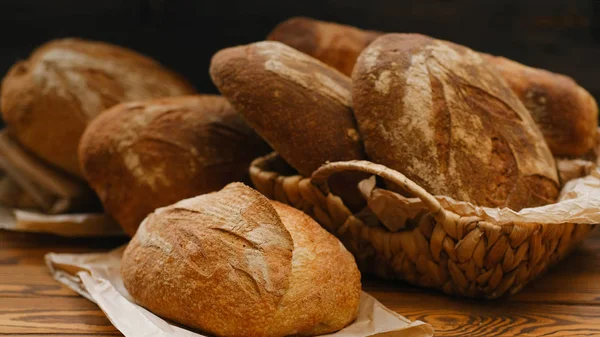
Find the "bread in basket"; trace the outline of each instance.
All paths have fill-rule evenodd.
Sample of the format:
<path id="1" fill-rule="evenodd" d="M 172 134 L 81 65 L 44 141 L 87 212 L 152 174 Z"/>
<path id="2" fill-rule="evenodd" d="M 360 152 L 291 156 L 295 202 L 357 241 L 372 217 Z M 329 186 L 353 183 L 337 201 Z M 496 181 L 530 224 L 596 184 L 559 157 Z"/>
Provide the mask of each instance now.
<path id="1" fill-rule="evenodd" d="M 589 162 L 567 162 L 562 177 L 588 176 L 561 187 L 555 161 L 540 131 L 524 106 L 493 67 L 487 65 L 480 55 L 465 47 L 415 34 L 391 34 L 377 38 L 359 57 L 351 83 L 344 75 L 293 49 L 274 42 L 264 42 L 227 49 L 215 55 L 211 65 L 211 75 L 216 85 L 248 122 L 279 153 L 257 159 L 251 166 L 251 177 L 257 189 L 268 197 L 301 209 L 338 237 L 355 256 L 362 271 L 388 278 L 393 278 L 463 296 L 493 298 L 516 292 L 550 265 L 564 256 L 599 223 L 600 175 Z M 347 152 L 347 144 L 356 145 L 358 139 L 366 151 Z M 312 169 L 299 165 L 310 161 L 326 164 Z M 352 192 L 359 192 L 365 207 L 357 203 Z M 357 120 L 356 127 L 348 117 L 348 112 Z"/>
<path id="2" fill-rule="evenodd" d="M 533 213 L 542 218 L 544 209 L 553 206 L 559 214 L 561 209 L 571 209 L 573 214 L 564 214 L 565 220 L 548 223 L 529 221 L 524 217 L 515 216 L 510 212 L 496 214 L 500 221 L 470 204 L 432 195 L 399 173 L 384 166 L 365 161 L 333 162 L 320 167 L 310 178 L 285 173 L 289 171 L 277 153 L 253 161 L 250 170 L 251 178 L 257 189 L 269 198 L 292 205 L 312 216 L 324 227 L 339 238 L 354 255 L 361 271 L 385 278 L 403 279 L 412 284 L 441 290 L 448 294 L 491 299 L 517 292 L 552 265 L 563 258 L 596 227 L 600 219 L 600 210 L 589 205 L 600 205 L 600 171 L 593 169 L 590 175 L 577 180 L 584 180 L 593 196 L 582 209 L 573 209 L 571 205 L 588 196 L 563 201 L 556 204 L 538 207 L 539 212 L 526 212 L 531 218 Z M 407 198 L 385 189 L 373 188 L 373 180 L 360 182 L 363 192 L 370 192 L 370 203 L 386 209 L 377 209 L 379 217 L 373 212 L 352 213 L 339 197 L 328 192 L 327 178 L 334 173 L 349 170 L 357 170 L 376 175 L 397 184 L 417 198 Z M 486 210 L 493 213 L 495 209 Z"/>

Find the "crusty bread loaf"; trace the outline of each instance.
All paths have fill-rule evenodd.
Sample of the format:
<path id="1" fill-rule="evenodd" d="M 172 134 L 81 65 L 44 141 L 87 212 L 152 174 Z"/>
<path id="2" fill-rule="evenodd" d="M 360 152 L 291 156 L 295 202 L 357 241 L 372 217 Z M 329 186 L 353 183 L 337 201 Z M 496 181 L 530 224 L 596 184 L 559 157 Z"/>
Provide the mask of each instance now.
<path id="1" fill-rule="evenodd" d="M 598 109 L 595 99 L 588 92 L 569 77 L 544 70 L 526 66 L 511 60 L 482 53 L 483 57 L 490 63 L 494 65 L 529 111 L 543 134 L 554 156 L 563 157 L 580 157 L 591 151 L 595 144 Z M 269 35 L 268 39 L 282 42 L 318 59 L 346 74 L 350 74 L 359 54 L 371 42 L 384 33 L 362 30 L 355 27 L 320 21 L 308 18 L 298 17 L 281 22 Z"/>
<path id="2" fill-rule="evenodd" d="M 582 156 L 593 149 L 596 143 L 598 115 L 598 107 L 594 98 L 583 88 L 576 83 L 572 78 L 540 69 L 529 67 L 505 58 L 482 54 L 485 60 L 494 65 L 529 111 L 541 130 L 553 154 L 562 157 L 577 157 Z"/>
<path id="3" fill-rule="evenodd" d="M 212 59 L 210 72 L 214 82 L 223 95 L 227 98 L 257 132 L 264 137 L 282 157 L 302 174 L 308 176 L 321 165 L 327 161 L 349 160 L 363 158 L 363 151 L 351 107 L 351 82 L 349 78 L 315 59 L 281 43 L 275 42 L 259 42 L 253 44 L 224 49 L 218 52 Z"/>
<path id="4" fill-rule="evenodd" d="M 268 145 L 246 125 L 224 97 L 210 95 L 174 97 L 145 101 L 122 103 L 104 112 L 90 124 L 82 137 L 79 150 L 82 171 L 90 185 L 100 197 L 106 211 L 114 217 L 129 235 L 133 235 L 142 220 L 156 208 L 168 205 L 182 199 L 217 190 L 229 183 L 246 179 L 250 162 L 255 158 L 270 151 Z"/>
<path id="5" fill-rule="evenodd" d="M 315 59 L 279 42 L 266 41 L 221 50 L 213 57 L 210 68 L 210 74 L 215 84 L 222 93 L 244 117 L 247 122 L 293 167 L 305 176 L 310 176 L 312 172 L 327 161 L 340 161 L 364 158 L 362 144 L 353 115 L 351 105 L 351 82 L 349 78 Z M 332 190 L 351 204 L 355 204 L 354 200 L 359 196 L 356 184 L 359 175 L 351 174 L 339 177 L 331 182 Z"/>
<path id="6" fill-rule="evenodd" d="M 482 206 L 509 207 L 516 210 L 555 202 L 559 186 L 555 162 L 542 135 L 524 106 L 493 67 L 487 65 L 479 54 L 465 47 L 416 34 L 387 34 L 375 40 L 359 57 L 353 73 L 353 99 L 356 118 L 370 159 L 401 172 L 433 194 L 445 195 Z"/>
<path id="7" fill-rule="evenodd" d="M 346 75 L 350 76 L 356 60 L 361 51 L 365 48 L 375 39 L 383 33 L 373 31 L 363 30 L 350 26 L 316 20 L 304 17 L 293 17 L 277 25 L 269 35 L 268 40 L 278 41 L 283 43 L 307 54 L 337 69 Z"/>
<path id="8" fill-rule="evenodd" d="M 240 183 L 234 183 L 217 192 L 183 200 L 171 206 L 159 209 L 147 217 L 125 251 L 120 268 L 125 286 L 136 302 L 158 315 L 218 336 L 231 337 L 275 337 L 293 335 L 305 336 L 329 333 L 345 327 L 356 317 L 360 294 L 360 276 L 353 258 L 341 243 L 305 214 L 291 207 L 269 200 L 258 192 Z"/>
<path id="9" fill-rule="evenodd" d="M 77 158 L 77 148 L 80 137 L 88 123 L 102 111 L 120 102 L 190 94 L 195 92 L 188 83 L 156 62 L 132 51 L 104 43 L 73 39 L 63 39 L 49 42 L 35 50 L 27 61 L 18 62 L 9 71 L 2 83 L 1 102 L 2 115 L 6 123 L 23 145 L 46 161 L 73 174 L 81 176 Z"/>

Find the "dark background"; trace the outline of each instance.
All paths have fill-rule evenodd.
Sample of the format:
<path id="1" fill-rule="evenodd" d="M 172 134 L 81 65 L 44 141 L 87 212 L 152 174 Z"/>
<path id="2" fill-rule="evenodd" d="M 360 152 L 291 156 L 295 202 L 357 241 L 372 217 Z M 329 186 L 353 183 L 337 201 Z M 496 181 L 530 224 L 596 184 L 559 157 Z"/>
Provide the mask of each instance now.
<path id="1" fill-rule="evenodd" d="M 301 15 L 384 31 L 407 32 L 418 32 L 464 44 L 476 50 L 503 55 L 529 65 L 544 68 L 569 75 L 590 91 L 599 100 L 600 94 L 600 0 L 499 1 L 455 0 L 422 0 L 402 1 L 386 0 L 360 1 L 356 0 L 286 1 L 264 0 L 257 1 L 193 0 L 0 0 L 0 74 L 4 74 L 15 61 L 26 57 L 35 46 L 53 38 L 73 36 L 106 41 L 130 47 L 155 58 L 185 76 L 202 92 L 215 92 L 207 73 L 210 58 L 219 48 L 261 40 L 279 22 L 289 17 Z"/>

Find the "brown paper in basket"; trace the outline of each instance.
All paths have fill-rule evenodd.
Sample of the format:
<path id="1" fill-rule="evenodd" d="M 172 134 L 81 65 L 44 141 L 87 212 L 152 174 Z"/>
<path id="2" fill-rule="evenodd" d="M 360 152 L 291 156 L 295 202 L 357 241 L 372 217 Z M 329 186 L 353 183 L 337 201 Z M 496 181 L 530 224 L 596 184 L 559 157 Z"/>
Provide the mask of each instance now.
<path id="1" fill-rule="evenodd" d="M 201 333 L 190 330 L 158 317 L 149 311 L 135 304 L 125 288 L 120 275 L 120 261 L 125 247 L 121 247 L 107 253 L 83 254 L 60 254 L 50 253 L 46 255 L 45 260 L 54 278 L 98 305 L 117 329 L 127 337 L 143 337 L 150 336 L 173 337 L 205 337 Z M 322 336 L 339 337 L 430 337 L 434 335 L 433 328 L 429 325 L 419 321 L 412 322 L 385 307 L 371 296 L 363 292 L 361 298 L 358 317 L 354 323 L 338 332 Z"/>
<path id="2" fill-rule="evenodd" d="M 532 208 L 525 208 L 518 212 L 507 208 L 493 208 L 477 206 L 468 202 L 458 201 L 446 196 L 434 196 L 443 208 L 464 217 L 475 216 L 494 224 L 500 225 L 510 223 L 565 224 L 563 223 L 595 224 L 600 223 L 600 169 L 594 163 L 582 160 L 558 160 L 560 177 L 571 179 L 564 184 L 557 202 L 553 204 Z M 430 211 L 420 198 L 408 198 L 388 190 L 377 188 L 374 176 L 359 183 L 359 188 L 367 201 L 370 209 L 381 221 L 385 227 L 394 232 L 404 228 L 407 219 L 414 218 L 417 213 Z"/>
<path id="3" fill-rule="evenodd" d="M 84 182 L 50 167 L 34 156 L 26 151 L 15 141 L 11 138 L 7 130 L 1 130 L 0 138 L 0 229 L 19 231 L 51 233 L 66 236 L 105 236 L 122 235 L 122 231 L 113 219 L 101 213 L 63 214 L 77 210 L 87 210 L 100 207 L 93 192 Z"/>

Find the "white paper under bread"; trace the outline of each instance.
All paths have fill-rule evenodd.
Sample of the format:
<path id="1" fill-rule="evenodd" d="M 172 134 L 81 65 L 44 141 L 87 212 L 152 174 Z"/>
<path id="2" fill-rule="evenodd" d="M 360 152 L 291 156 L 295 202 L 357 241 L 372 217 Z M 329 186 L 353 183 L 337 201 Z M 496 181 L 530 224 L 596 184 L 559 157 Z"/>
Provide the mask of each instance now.
<path id="1" fill-rule="evenodd" d="M 192 331 L 161 318 L 134 303 L 124 286 L 120 274 L 120 265 L 121 257 L 125 247 L 124 246 L 107 253 L 81 254 L 62 254 L 50 253 L 45 256 L 46 262 L 54 278 L 98 305 L 115 327 L 127 337 L 147 337 L 151 336 L 166 337 L 202 337 L 206 335 Z M 364 337 L 368 336 L 387 337 L 432 337 L 434 332 L 431 326 L 420 321 L 411 321 L 386 308 L 371 296 L 363 292 L 361 296 L 361 300 L 358 318 L 353 324 L 338 332 L 323 336 L 348 337 Z"/>
<path id="2" fill-rule="evenodd" d="M 61 171 L 50 166 L 24 148 L 10 136 L 6 129 L 0 131 L 0 170 L 13 181 L 37 203 L 37 207 L 47 213 L 52 214 L 63 213 L 71 209 L 74 203 L 80 200 L 89 200 L 93 198 L 93 193 L 84 181 Z"/>
<path id="3" fill-rule="evenodd" d="M 49 233 L 64 236 L 79 237 L 124 235 L 123 231 L 113 219 L 101 213 L 88 213 L 68 214 L 78 203 L 90 201 L 94 198 L 92 190 L 81 180 L 61 172 L 51 167 L 23 148 L 5 130 L 0 130 L 0 177 L 4 183 L 0 198 L 5 205 L 0 205 L 0 229 L 26 232 Z M 24 196 L 28 197 L 28 204 L 24 205 L 17 201 Z M 13 207 L 25 207 L 29 210 L 21 210 Z"/>
<path id="4" fill-rule="evenodd" d="M 123 236 L 124 233 L 118 224 L 111 218 L 101 213 L 88 213 L 51 215 L 9 208 L 0 205 L 0 229 L 25 232 L 46 233 L 69 237 L 91 237 L 114 236 Z"/>

